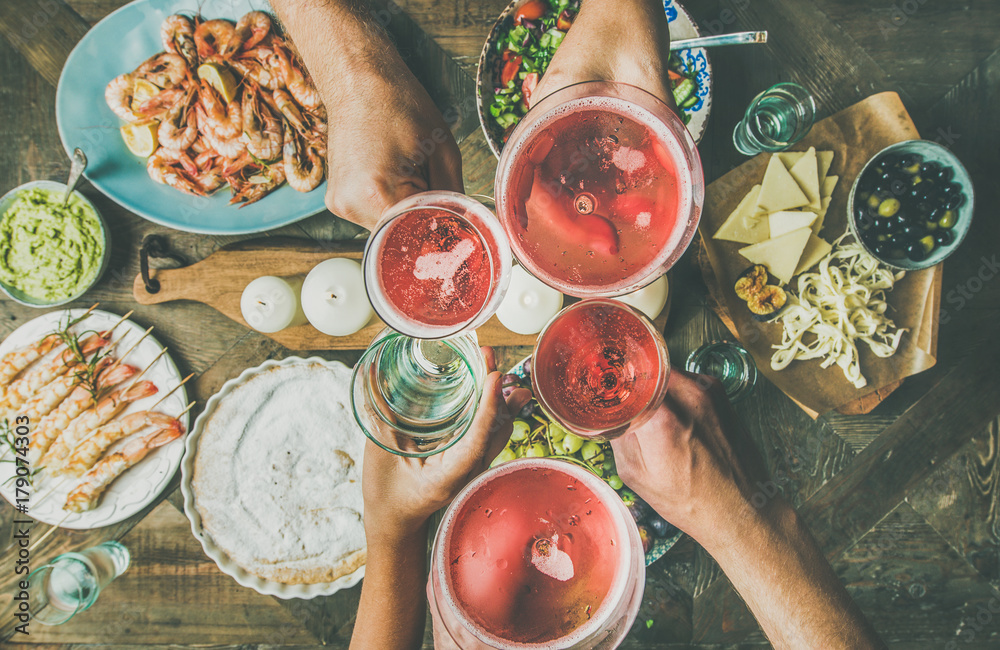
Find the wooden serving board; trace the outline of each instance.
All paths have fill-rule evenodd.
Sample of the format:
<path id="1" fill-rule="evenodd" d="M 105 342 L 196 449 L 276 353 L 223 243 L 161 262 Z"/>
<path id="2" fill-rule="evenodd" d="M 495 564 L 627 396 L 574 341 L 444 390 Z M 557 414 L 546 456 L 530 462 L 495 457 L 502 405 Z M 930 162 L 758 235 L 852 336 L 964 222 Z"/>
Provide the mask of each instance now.
<path id="1" fill-rule="evenodd" d="M 245 286 L 256 278 L 267 275 L 282 277 L 304 276 L 321 261 L 337 257 L 362 260 L 364 241 L 318 243 L 311 240 L 281 237 L 274 237 L 242 241 L 222 247 L 204 259 L 190 266 L 163 270 L 150 270 L 151 276 L 160 282 L 160 290 L 155 293 L 148 292 L 140 274 L 135 277 L 132 294 L 141 305 L 151 305 L 180 300 L 191 300 L 209 305 L 233 320 L 247 326 L 240 309 L 240 299 Z M 291 350 L 344 350 L 365 349 L 378 332 L 386 326 L 376 315 L 363 329 L 349 336 L 335 337 L 326 335 L 307 324 L 265 335 Z M 495 316 L 477 330 L 480 344 L 492 346 L 534 346 L 537 336 L 516 334 L 506 329 Z M 670 305 L 669 301 L 655 322 L 661 332 L 664 328 Z M 577 300 L 567 296 L 565 305 Z"/>

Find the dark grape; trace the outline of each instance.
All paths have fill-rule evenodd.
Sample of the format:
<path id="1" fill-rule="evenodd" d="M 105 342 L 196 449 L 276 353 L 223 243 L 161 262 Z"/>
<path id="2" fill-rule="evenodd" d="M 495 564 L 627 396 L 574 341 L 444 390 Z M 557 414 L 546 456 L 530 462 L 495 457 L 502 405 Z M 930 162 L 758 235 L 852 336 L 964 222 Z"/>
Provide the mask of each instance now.
<path id="1" fill-rule="evenodd" d="M 664 538 L 672 536 L 677 532 L 677 528 L 658 515 L 654 514 L 648 518 L 646 524 L 657 537 Z"/>

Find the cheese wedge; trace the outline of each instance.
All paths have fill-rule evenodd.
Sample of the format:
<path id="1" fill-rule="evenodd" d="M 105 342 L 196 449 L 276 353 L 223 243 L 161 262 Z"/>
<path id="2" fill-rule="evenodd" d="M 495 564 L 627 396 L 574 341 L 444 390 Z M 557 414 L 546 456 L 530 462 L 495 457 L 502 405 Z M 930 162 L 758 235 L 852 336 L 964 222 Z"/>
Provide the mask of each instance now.
<path id="1" fill-rule="evenodd" d="M 789 171 L 805 153 L 801 151 L 786 151 L 784 152 L 780 152 L 776 154 Z"/>
<path id="2" fill-rule="evenodd" d="M 806 245 L 813 234 L 811 229 L 806 227 L 740 249 L 739 253 L 752 263 L 766 265 L 771 273 L 783 284 L 787 284 L 793 276 Z"/>
<path id="3" fill-rule="evenodd" d="M 818 167 L 818 175 L 820 180 L 821 186 L 824 180 L 828 175 L 834 159 L 834 151 L 817 151 Z"/>
<path id="4" fill-rule="evenodd" d="M 812 223 L 811 228 L 816 235 L 818 236 L 823 226 L 831 201 L 831 197 L 824 197 L 822 200 L 822 208 L 817 214 L 817 219 Z"/>
<path id="5" fill-rule="evenodd" d="M 810 203 L 810 199 L 804 194 L 795 180 L 778 157 L 773 155 L 770 160 L 763 180 L 760 194 L 757 203 L 757 211 L 771 213 L 805 206 Z"/>
<path id="6" fill-rule="evenodd" d="M 716 239 L 751 244 L 769 239 L 768 220 L 762 216 L 757 218 L 754 213 L 761 186 L 755 185 L 718 230 L 712 238 Z"/>
<path id="7" fill-rule="evenodd" d="M 768 218 L 770 238 L 775 238 L 797 229 L 811 226 L 818 217 L 817 213 L 810 211 L 784 211 L 771 214 Z"/>
<path id="8" fill-rule="evenodd" d="M 827 242 L 814 233 L 810 235 L 793 275 L 797 275 L 811 268 L 830 253 L 832 249 L 831 244 Z"/>
<path id="9" fill-rule="evenodd" d="M 839 180 L 839 176 L 833 175 L 835 176 L 827 176 L 823 183 L 822 191 L 822 195 L 824 198 L 832 196 L 833 191 L 834 191 Z"/>
<path id="10" fill-rule="evenodd" d="M 808 207 L 819 210 L 821 206 L 820 185 L 820 178 L 818 174 L 818 164 L 815 148 L 811 147 L 795 164 L 789 172 L 809 200 Z"/>

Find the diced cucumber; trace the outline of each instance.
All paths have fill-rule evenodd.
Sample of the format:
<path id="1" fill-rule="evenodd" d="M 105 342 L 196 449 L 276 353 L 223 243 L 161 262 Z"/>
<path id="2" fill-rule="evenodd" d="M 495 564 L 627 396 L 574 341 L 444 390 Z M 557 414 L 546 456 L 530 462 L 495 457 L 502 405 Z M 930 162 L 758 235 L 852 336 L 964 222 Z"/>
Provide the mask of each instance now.
<path id="1" fill-rule="evenodd" d="M 686 79 L 679 83 L 673 90 L 673 96 L 676 105 L 680 106 L 690 98 L 694 94 L 697 89 L 697 85 L 692 79 Z"/>
<path id="2" fill-rule="evenodd" d="M 519 120 L 518 116 L 511 112 L 507 112 L 502 114 L 497 117 L 497 122 L 501 128 L 506 129 L 514 124 Z"/>
<path id="3" fill-rule="evenodd" d="M 681 103 L 680 108 L 685 109 L 693 107 L 698 101 L 698 97 L 696 93 L 693 93 L 682 105 Z"/>
<path id="4" fill-rule="evenodd" d="M 518 78 L 522 80 L 524 80 L 526 77 L 528 73 L 529 72 L 524 71 L 522 71 L 518 73 Z"/>

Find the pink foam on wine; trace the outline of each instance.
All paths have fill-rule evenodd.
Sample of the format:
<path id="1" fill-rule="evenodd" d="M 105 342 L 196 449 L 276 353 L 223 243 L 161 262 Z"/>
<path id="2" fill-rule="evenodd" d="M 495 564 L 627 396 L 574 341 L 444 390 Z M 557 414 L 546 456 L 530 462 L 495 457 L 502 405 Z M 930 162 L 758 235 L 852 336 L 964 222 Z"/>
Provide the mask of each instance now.
<path id="1" fill-rule="evenodd" d="M 449 297 L 455 290 L 455 278 L 458 274 L 461 267 L 476 250 L 475 244 L 469 240 L 461 240 L 453 249 L 442 252 L 425 254 L 417 258 L 414 265 L 414 277 L 419 280 L 436 280 L 441 282 L 441 292 Z M 436 222 L 430 226 L 431 231 L 436 230 Z"/>

